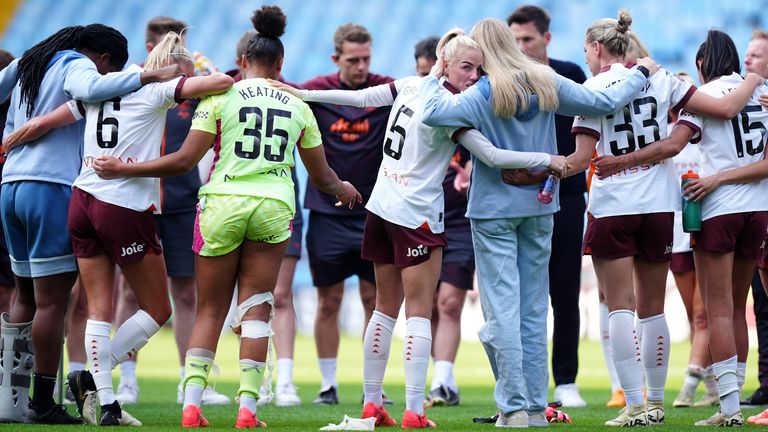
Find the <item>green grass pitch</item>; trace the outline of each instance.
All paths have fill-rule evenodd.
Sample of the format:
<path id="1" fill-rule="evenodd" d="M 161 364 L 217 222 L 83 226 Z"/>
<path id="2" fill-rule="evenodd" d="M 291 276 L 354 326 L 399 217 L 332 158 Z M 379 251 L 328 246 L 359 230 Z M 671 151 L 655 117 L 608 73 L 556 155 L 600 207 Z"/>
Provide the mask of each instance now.
<path id="1" fill-rule="evenodd" d="M 296 361 L 294 377 L 303 403 L 300 407 L 280 408 L 270 406 L 259 408 L 259 418 L 267 422 L 269 430 L 284 431 L 314 431 L 331 422 L 338 423 L 345 414 L 355 417 L 361 413 L 362 357 L 359 338 L 343 337 L 338 372 L 340 384 L 340 404 L 336 406 L 313 406 L 311 402 L 319 388 L 319 374 L 313 340 L 301 335 L 296 342 Z M 181 410 L 175 400 L 179 374 L 177 353 L 171 330 L 164 329 L 141 351 L 138 371 L 140 390 L 139 404 L 125 408 L 143 422 L 145 431 L 179 430 Z M 495 431 L 494 425 L 476 425 L 471 422 L 471 417 L 492 415 L 495 411 L 493 400 L 493 380 L 484 351 L 478 342 L 463 342 L 457 359 L 456 376 L 461 392 L 461 405 L 457 407 L 437 407 L 426 410 L 428 417 L 436 422 L 439 430 L 452 431 Z M 573 425 L 559 424 L 549 426 L 555 430 L 588 431 L 605 428 L 602 422 L 616 415 L 616 410 L 604 407 L 610 391 L 599 342 L 582 341 L 580 352 L 580 367 L 577 381 L 589 406 L 582 409 L 565 409 L 574 419 Z M 688 344 L 674 344 L 666 396 L 666 425 L 654 429 L 674 431 L 702 430 L 693 426 L 694 421 L 707 417 L 714 412 L 713 408 L 675 409 L 670 406 L 681 384 L 688 356 Z M 238 387 L 237 362 L 237 341 L 234 335 L 225 335 L 220 342 L 216 360 L 222 373 L 211 380 L 217 390 L 233 397 Z M 403 344 L 395 338 L 384 387 L 396 404 L 388 409 L 398 421 L 404 408 L 404 377 L 400 355 Z M 210 429 L 234 429 L 236 406 L 204 407 L 204 413 L 211 423 Z M 97 427 L 73 426 L 61 427 L 3 424 L 1 430 L 42 430 L 53 432 L 79 430 L 97 430 Z M 754 350 L 750 355 L 748 381 L 744 391 L 751 393 L 756 386 L 756 354 Z M 748 408 L 743 411 L 745 416 L 759 412 L 760 408 Z"/>

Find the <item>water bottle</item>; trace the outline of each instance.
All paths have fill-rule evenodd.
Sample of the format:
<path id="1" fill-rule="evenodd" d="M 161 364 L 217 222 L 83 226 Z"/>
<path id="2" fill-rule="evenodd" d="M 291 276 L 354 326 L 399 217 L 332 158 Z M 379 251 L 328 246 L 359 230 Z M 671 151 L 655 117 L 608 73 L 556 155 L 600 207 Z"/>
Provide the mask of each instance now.
<path id="1" fill-rule="evenodd" d="M 690 233 L 691 232 L 698 232 L 701 228 L 701 213 L 700 202 L 694 201 L 689 201 L 683 193 L 682 196 L 682 205 L 683 227 L 684 232 Z M 699 175 L 690 170 L 681 176 L 681 188 L 689 181 L 699 178 Z"/>
<path id="2" fill-rule="evenodd" d="M 539 189 L 537 197 L 539 202 L 543 204 L 550 204 L 553 200 L 556 189 L 559 182 L 559 178 L 554 174 L 550 174 L 547 178 L 541 185 Z"/>

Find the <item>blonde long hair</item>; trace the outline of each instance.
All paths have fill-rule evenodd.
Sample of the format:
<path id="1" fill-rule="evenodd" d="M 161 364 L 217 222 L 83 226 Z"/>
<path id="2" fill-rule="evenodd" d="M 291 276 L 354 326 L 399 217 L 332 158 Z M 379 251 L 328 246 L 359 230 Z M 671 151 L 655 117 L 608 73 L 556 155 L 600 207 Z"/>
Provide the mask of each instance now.
<path id="1" fill-rule="evenodd" d="M 499 117 L 513 117 L 516 113 L 528 111 L 530 104 L 529 98 L 535 94 L 538 98 L 539 109 L 545 111 L 553 111 L 558 107 L 559 103 L 554 73 L 550 67 L 536 62 L 527 57 L 519 48 L 511 31 L 503 22 L 497 19 L 489 18 L 478 22 L 473 28 L 469 36 L 481 47 L 484 54 L 484 60 L 483 67 L 490 79 L 494 111 Z"/>
<path id="2" fill-rule="evenodd" d="M 629 45 L 627 49 L 626 55 L 626 59 L 634 61 L 639 58 L 650 57 L 650 53 L 649 51 L 636 32 L 630 30 L 628 31 L 629 41 Z"/>
<path id="3" fill-rule="evenodd" d="M 444 34 L 437 44 L 436 51 L 438 58 L 443 57 L 449 62 L 455 58 L 459 53 L 465 49 L 474 49 L 482 53 L 482 50 L 478 43 L 471 38 L 465 35 L 463 29 L 456 27 L 454 27 Z"/>
<path id="4" fill-rule="evenodd" d="M 194 65 L 194 62 L 188 50 L 183 44 L 181 36 L 172 31 L 166 34 L 160 42 L 152 50 L 146 59 L 144 66 L 144 70 L 155 70 L 173 64 L 187 64 Z"/>

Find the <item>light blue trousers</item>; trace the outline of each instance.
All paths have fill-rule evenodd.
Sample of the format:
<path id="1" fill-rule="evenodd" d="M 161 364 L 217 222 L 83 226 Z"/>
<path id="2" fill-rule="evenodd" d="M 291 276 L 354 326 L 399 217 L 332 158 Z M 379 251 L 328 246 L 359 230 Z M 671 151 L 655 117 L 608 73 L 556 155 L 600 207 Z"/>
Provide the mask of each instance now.
<path id="1" fill-rule="evenodd" d="M 549 273 L 548 266 L 550 257 L 553 215 L 532 217 L 503 219 L 471 219 L 480 297 L 485 323 L 478 333 L 487 353 L 496 381 L 494 396 L 498 409 L 505 414 L 521 410 L 536 412 L 545 410 L 547 403 L 548 374 L 547 327 Z"/>

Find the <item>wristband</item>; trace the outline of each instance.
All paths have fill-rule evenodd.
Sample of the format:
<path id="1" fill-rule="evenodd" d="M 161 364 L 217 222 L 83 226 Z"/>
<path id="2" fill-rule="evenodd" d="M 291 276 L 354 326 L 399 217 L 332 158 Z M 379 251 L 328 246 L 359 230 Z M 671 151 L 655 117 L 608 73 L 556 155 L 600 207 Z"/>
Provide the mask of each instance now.
<path id="1" fill-rule="evenodd" d="M 648 68 L 644 66 L 638 64 L 637 69 L 638 70 L 644 74 L 647 79 L 650 75 L 650 72 Z"/>

